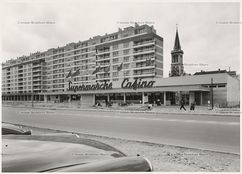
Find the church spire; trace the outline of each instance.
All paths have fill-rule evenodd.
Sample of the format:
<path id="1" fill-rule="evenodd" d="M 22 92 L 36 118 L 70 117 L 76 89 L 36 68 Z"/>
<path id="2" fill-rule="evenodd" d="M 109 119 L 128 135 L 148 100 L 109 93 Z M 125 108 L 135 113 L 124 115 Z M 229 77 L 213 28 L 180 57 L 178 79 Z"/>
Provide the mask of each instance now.
<path id="1" fill-rule="evenodd" d="M 175 42 L 173 50 L 171 52 L 171 58 L 172 56 L 171 65 L 171 73 L 168 75 L 173 76 L 179 76 L 184 75 L 183 58 L 183 50 L 181 50 L 181 47 L 179 39 L 177 24 L 176 26 L 176 31 Z"/>
<path id="2" fill-rule="evenodd" d="M 173 50 L 181 50 L 181 47 L 179 39 L 178 31 L 178 27 L 176 25 L 176 31 L 175 42 Z"/>

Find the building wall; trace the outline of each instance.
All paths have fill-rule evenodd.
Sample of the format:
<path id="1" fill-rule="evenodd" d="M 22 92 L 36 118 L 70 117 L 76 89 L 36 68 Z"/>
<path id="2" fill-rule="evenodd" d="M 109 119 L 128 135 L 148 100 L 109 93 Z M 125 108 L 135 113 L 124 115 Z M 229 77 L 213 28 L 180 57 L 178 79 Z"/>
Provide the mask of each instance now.
<path id="1" fill-rule="evenodd" d="M 240 104 L 240 81 L 237 79 L 228 75 L 227 80 L 228 81 L 227 88 L 227 105 L 230 106 L 235 106 Z"/>
<path id="2" fill-rule="evenodd" d="M 214 106 L 216 106 L 225 107 L 227 103 L 227 88 L 225 87 L 220 87 L 222 88 L 217 87 L 215 88 L 213 88 L 213 96 Z"/>
<path id="3" fill-rule="evenodd" d="M 209 92 L 202 92 L 202 103 L 200 104 L 207 106 L 208 104 L 208 100 L 210 100 L 210 96 Z"/>
<path id="4" fill-rule="evenodd" d="M 219 74 L 215 74 L 201 75 L 185 76 L 173 77 L 154 79 L 156 78 L 153 79 L 156 80 L 155 86 L 168 86 L 189 85 L 201 85 L 201 84 L 205 86 L 211 84 L 211 78 L 213 78 L 213 83 L 216 84 L 226 84 L 227 82 L 227 73 L 223 73 Z"/>
<path id="5" fill-rule="evenodd" d="M 93 106 L 95 103 L 95 95 L 93 94 L 82 94 L 81 97 L 81 106 Z"/>

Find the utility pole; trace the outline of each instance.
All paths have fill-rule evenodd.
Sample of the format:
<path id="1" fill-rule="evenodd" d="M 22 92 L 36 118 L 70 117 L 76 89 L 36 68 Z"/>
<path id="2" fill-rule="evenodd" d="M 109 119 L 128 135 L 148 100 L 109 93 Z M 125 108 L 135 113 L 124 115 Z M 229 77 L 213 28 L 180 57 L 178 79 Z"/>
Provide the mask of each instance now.
<path id="1" fill-rule="evenodd" d="M 213 99 L 213 78 L 211 78 L 211 84 L 210 88 L 211 98 L 211 102 L 212 110 L 214 106 Z"/>

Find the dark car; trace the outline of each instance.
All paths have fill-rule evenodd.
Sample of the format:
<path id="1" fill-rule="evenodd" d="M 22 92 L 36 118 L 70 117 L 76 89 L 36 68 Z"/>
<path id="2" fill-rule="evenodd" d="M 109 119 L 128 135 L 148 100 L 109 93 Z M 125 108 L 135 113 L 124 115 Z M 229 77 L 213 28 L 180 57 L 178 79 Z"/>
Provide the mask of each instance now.
<path id="1" fill-rule="evenodd" d="M 132 157 L 128 157 L 123 153 L 115 148 L 101 142 L 89 139 L 78 138 L 72 134 L 63 136 L 57 134 L 29 135 L 24 134 L 20 135 L 8 134 L 2 136 L 2 171 L 5 172 L 123 172 L 139 172 L 152 171 L 152 165 L 146 158 L 138 156 Z"/>
<path id="2" fill-rule="evenodd" d="M 18 126 L 17 126 L 10 124 L 6 123 L 2 123 L 2 135 L 6 135 L 10 134 L 17 135 L 31 135 L 31 131 L 29 130 L 24 129 Z"/>

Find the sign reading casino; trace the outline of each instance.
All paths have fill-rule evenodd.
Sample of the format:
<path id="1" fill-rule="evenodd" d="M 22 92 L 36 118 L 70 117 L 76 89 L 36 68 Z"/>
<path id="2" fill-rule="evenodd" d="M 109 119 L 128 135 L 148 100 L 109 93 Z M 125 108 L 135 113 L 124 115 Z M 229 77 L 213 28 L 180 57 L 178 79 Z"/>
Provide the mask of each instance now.
<path id="1" fill-rule="evenodd" d="M 82 85 L 73 84 L 72 81 L 69 81 L 68 89 L 66 90 L 71 91 L 75 91 L 73 92 L 80 91 L 98 90 L 109 90 L 113 88 L 113 86 L 112 82 L 108 82 L 106 81 L 102 83 L 98 83 L 98 82 L 94 84 L 80 84 Z M 126 89 L 131 89 L 135 90 L 139 88 L 152 88 L 155 82 L 156 81 L 143 81 L 140 79 L 136 79 L 132 82 L 129 81 L 129 79 L 124 79 L 122 83 L 121 84 L 121 88 Z"/>
<path id="2" fill-rule="evenodd" d="M 142 81 L 141 79 L 135 79 L 135 81 L 133 82 L 129 82 L 129 79 L 124 79 L 121 85 L 121 88 L 131 88 L 135 90 L 139 88 L 149 88 L 153 87 L 153 86 L 155 82 L 156 81 L 148 81 L 150 82 L 146 81 Z"/>

